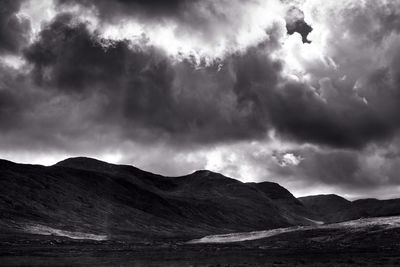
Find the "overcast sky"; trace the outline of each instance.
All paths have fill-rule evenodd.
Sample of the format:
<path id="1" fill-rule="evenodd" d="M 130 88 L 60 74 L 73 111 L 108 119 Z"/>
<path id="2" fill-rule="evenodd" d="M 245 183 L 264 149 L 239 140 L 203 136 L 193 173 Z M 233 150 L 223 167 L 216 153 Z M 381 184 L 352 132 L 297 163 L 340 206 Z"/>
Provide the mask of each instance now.
<path id="1" fill-rule="evenodd" d="M 400 197 L 400 1 L 391 0 L 150 0 L 0 0 L 0 158 L 21 162 L 50 165 L 68 157 L 89 156 L 115 163 L 130 164 L 146 170 L 166 175 L 183 175 L 198 169 L 209 169 L 243 181 L 276 181 L 298 196 L 325 193 L 336 193 L 351 198 L 370 197 L 387 198 Z"/>

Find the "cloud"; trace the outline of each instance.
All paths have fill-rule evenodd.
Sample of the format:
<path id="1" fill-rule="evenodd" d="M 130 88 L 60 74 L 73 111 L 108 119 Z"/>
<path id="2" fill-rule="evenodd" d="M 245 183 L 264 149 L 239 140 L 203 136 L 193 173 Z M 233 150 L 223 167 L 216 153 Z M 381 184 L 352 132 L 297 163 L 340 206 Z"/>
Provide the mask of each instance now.
<path id="1" fill-rule="evenodd" d="M 67 91 L 82 91 L 88 88 L 92 90 L 96 90 L 96 88 L 105 88 L 118 87 L 118 84 L 122 82 L 128 67 L 126 57 L 137 64 L 138 69 L 143 68 L 148 60 L 146 54 L 136 53 L 130 50 L 127 43 L 122 41 L 102 40 L 88 31 L 85 23 L 77 22 L 73 21 L 72 15 L 66 13 L 59 15 L 46 27 L 40 32 L 38 40 L 25 50 L 25 56 L 28 61 L 34 65 L 33 74 L 35 82 L 40 86 Z M 110 41 L 106 44 L 101 42 Z"/>
<path id="2" fill-rule="evenodd" d="M 388 152 L 393 150 L 393 146 L 384 145 L 380 146 L 371 145 L 361 152 L 344 150 L 323 150 L 315 148 L 304 149 L 296 151 L 303 159 L 297 166 L 292 166 L 288 167 L 287 174 L 298 177 L 296 178 L 311 185 L 316 184 L 324 185 L 335 189 L 335 191 L 348 195 L 367 197 L 374 196 L 380 198 L 384 197 L 380 192 L 387 191 L 387 187 L 393 186 L 392 195 L 397 190 L 396 188 L 400 186 L 400 182 L 397 177 L 396 171 L 400 158 L 396 156 L 390 157 Z"/>
<path id="3" fill-rule="evenodd" d="M 284 47 L 286 55 L 283 67 L 285 75 L 291 79 L 274 97 L 269 97 L 273 124 L 283 135 L 296 140 L 334 147 L 359 149 L 375 142 L 383 142 L 398 134 L 399 122 L 393 115 L 398 113 L 399 102 L 397 73 L 399 68 L 398 61 L 398 53 L 392 52 L 400 45 L 398 31 L 392 17 L 400 9 L 395 1 L 389 1 L 369 3 L 348 1 L 344 0 L 326 3 L 310 0 L 299 6 L 304 12 L 306 20 L 310 22 L 314 29 L 310 34 L 312 40 L 312 44 L 298 45 L 290 36 Z"/>
<path id="4" fill-rule="evenodd" d="M 334 193 L 351 198 L 367 198 L 371 197 L 382 198 L 397 197 L 400 186 L 400 181 L 397 175 L 400 157 L 398 153 L 397 140 L 394 144 L 372 145 L 360 151 L 337 149 L 328 149 L 310 145 L 287 144 L 282 146 L 280 142 L 275 140 L 262 140 L 250 143 L 242 142 L 207 150 L 207 153 L 202 154 L 202 161 L 206 160 L 206 167 L 214 171 L 223 173 L 231 177 L 235 177 L 247 182 L 273 181 L 282 185 L 298 196 L 326 193 Z"/>
<path id="5" fill-rule="evenodd" d="M 148 1 L 144 0 L 121 0 L 113 1 L 101 0 L 97 1 L 87 0 L 58 0 L 58 4 L 63 5 L 71 5 L 78 4 L 88 8 L 96 8 L 102 18 L 110 20 L 115 20 L 116 17 L 138 15 L 147 18 L 158 20 L 168 17 L 180 17 L 185 10 L 192 5 L 196 4 L 197 0 L 193 1 L 183 0 L 173 0 L 168 2 L 160 0 L 152 0 Z"/>
<path id="6" fill-rule="evenodd" d="M 83 139 L 88 138 L 88 128 L 101 130 L 104 135 L 115 133 L 123 139 L 144 142 L 157 141 L 170 143 L 176 146 L 188 146 L 264 137 L 269 127 L 268 120 L 263 117 L 264 109 L 260 104 L 254 105 L 254 101 L 263 101 L 264 90 L 276 86 L 280 70 L 280 63 L 271 59 L 267 51 L 274 51 L 277 44 L 273 37 L 280 32 L 275 27 L 270 30 L 271 41 L 241 53 L 236 53 L 222 60 L 209 64 L 193 62 L 190 58 L 180 61 L 173 60 L 161 50 L 153 46 L 133 44 L 127 40 L 116 40 L 105 39 L 90 31 L 85 23 L 74 20 L 70 13 L 58 14 L 48 25 L 44 26 L 37 39 L 24 52 L 25 57 L 31 68 L 30 77 L 34 83 L 34 88 L 54 101 L 62 103 L 51 119 L 52 130 L 44 131 L 43 135 L 53 135 L 56 128 L 65 129 L 59 123 L 70 120 L 69 129 L 60 133 L 65 142 L 78 135 Z M 41 121 L 43 114 L 37 113 L 35 119 Z M 80 112 L 80 116 L 69 119 L 75 112 Z M 56 116 L 67 117 L 57 121 Z M 73 114 L 69 109 L 75 105 Z"/>
<path id="7" fill-rule="evenodd" d="M 301 162 L 302 158 L 300 157 L 295 156 L 293 153 L 285 153 L 282 155 L 280 155 L 278 159 L 281 166 L 283 167 L 292 165 L 296 166 Z"/>
<path id="8" fill-rule="evenodd" d="M 0 127 L 0 153 L 8 155 L 32 155 L 34 151 L 45 151 L 57 157 L 82 154 L 107 158 L 170 174 L 181 174 L 196 168 L 209 168 L 246 181 L 274 180 L 302 195 L 310 187 L 320 190 L 359 194 L 386 192 L 391 185 L 398 186 L 398 152 L 395 148 L 398 139 L 400 103 L 400 57 L 398 51 L 400 43 L 399 5 L 394 1 L 368 2 L 311 0 L 301 1 L 173 1 L 168 3 L 160 1 L 72 1 L 60 1 L 43 24 L 35 23 L 35 36 L 29 40 L 21 37 L 29 33 L 28 23 L 19 12 L 21 1 L 6 2 L 1 20 L 13 22 L 15 27 L 0 29 L 0 46 Z M 17 64 L 7 64 L 10 54 L 19 60 Z M 288 10 L 294 14 L 285 18 Z M 290 32 L 302 34 L 302 39 Z"/>
<path id="9" fill-rule="evenodd" d="M 91 27 L 100 33 L 103 37 L 118 40 L 126 39 L 133 41 L 145 35 L 149 43 L 165 50 L 168 54 L 178 58 L 194 56 L 198 59 L 202 58 L 211 61 L 244 50 L 269 38 L 265 32 L 275 24 L 285 25 L 281 15 L 285 13 L 285 9 L 278 0 L 264 1 L 221 0 L 217 1 L 205 0 L 184 1 L 186 0 L 164 2 L 160 1 L 111 1 L 71 0 L 58 0 L 57 4 L 58 10 L 72 12 L 78 17 L 91 22 Z"/>
<path id="10" fill-rule="evenodd" d="M 59 15 L 39 33 L 39 37 L 25 52 L 26 59 L 33 65 L 32 74 L 37 86 L 75 97 L 83 102 L 94 102 L 98 110 L 87 119 L 91 123 L 118 130 L 122 137 L 132 140 L 160 140 L 177 144 L 204 144 L 264 138 L 270 129 L 275 129 L 280 138 L 340 148 L 360 149 L 372 142 L 379 142 L 395 135 L 399 125 L 395 115 L 398 111 L 397 80 L 384 78 L 393 74 L 397 66 L 395 61 L 355 76 L 350 70 L 348 74 L 354 82 L 341 79 L 337 72 L 342 68 L 351 70 L 358 61 L 341 64 L 336 72 L 331 66 L 322 65 L 317 68 L 305 62 L 305 70 L 311 81 L 301 81 L 288 78 L 283 72 L 286 62 L 278 57 L 273 59 L 273 54 L 284 48 L 279 44 L 284 38 L 280 24 L 266 30 L 267 39 L 243 51 L 239 51 L 208 63 L 200 63 L 190 58 L 177 60 L 167 55 L 163 50 L 148 44 L 145 36 L 139 44 L 126 40 L 107 39 L 90 30 L 87 23 L 77 20 L 69 12 Z M 382 88 L 388 93 L 376 95 L 376 88 Z M 337 26 L 347 27 L 349 21 L 344 19 Z M 326 56 L 337 51 L 329 49 Z M 311 64 L 322 64 L 317 61 Z"/>
<path id="11" fill-rule="evenodd" d="M 307 39 L 308 34 L 312 31 L 312 27 L 305 22 L 304 19 L 304 13 L 298 8 L 294 6 L 290 8 L 289 9 L 285 18 L 286 22 L 286 26 L 288 34 L 291 35 L 295 33 L 296 32 L 300 34 L 302 38 L 302 42 L 305 43 L 311 43 L 311 41 Z"/>
<path id="12" fill-rule="evenodd" d="M 14 54 L 18 53 L 23 46 L 27 44 L 29 39 L 30 33 L 30 24 L 28 20 L 17 16 L 18 11 L 20 10 L 21 4 L 24 0 L 0 0 L 0 54 Z"/>

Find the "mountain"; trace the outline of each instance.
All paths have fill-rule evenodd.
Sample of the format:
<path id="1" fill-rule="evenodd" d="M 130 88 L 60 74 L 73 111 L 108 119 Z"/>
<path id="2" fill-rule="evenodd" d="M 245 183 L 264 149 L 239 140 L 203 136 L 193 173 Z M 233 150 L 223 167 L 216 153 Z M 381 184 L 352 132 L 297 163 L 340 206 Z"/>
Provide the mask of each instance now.
<path id="1" fill-rule="evenodd" d="M 379 200 L 377 199 L 361 199 L 352 202 L 354 207 L 357 209 L 362 217 L 376 217 L 391 216 L 395 216 L 400 215 L 400 199 Z"/>
<path id="2" fill-rule="evenodd" d="M 306 208 L 312 212 L 317 216 L 321 217 L 323 221 L 328 223 L 344 221 L 357 218 L 358 215 L 351 214 L 352 210 L 352 203 L 346 199 L 337 195 L 333 194 L 326 195 L 319 195 L 303 197 L 297 198 Z"/>
<path id="3" fill-rule="evenodd" d="M 314 224 L 304 217 L 309 215 L 305 207 L 285 189 L 274 183 L 247 184 L 214 172 L 204 170 L 180 177 L 166 177 L 141 170 L 132 166 L 111 164 L 88 158 L 71 158 L 48 167 L 37 165 L 19 164 L 3 160 L 0 161 L 0 231 L 17 231 L 48 234 L 61 233 L 72 236 L 80 233 L 100 237 L 105 236 L 109 239 L 154 240 L 169 238 L 192 238 L 212 234 L 259 230 L 296 225 Z"/>
<path id="4" fill-rule="evenodd" d="M 353 202 L 339 196 L 330 194 L 332 195 L 317 195 L 298 198 L 308 209 L 328 223 L 339 222 L 369 217 L 374 217 L 393 216 L 400 215 L 400 199 L 383 200 L 373 199 L 362 199 L 353 201 Z"/>
<path id="5" fill-rule="evenodd" d="M 270 182 L 263 182 L 259 183 L 248 183 L 263 192 L 266 196 L 272 200 L 274 204 L 281 208 L 286 217 L 291 223 L 295 225 L 300 223 L 305 225 L 319 223 L 321 217 L 317 215 L 312 212 L 307 208 L 285 188 L 276 183 Z"/>
<path id="6" fill-rule="evenodd" d="M 202 170 L 180 177 L 166 177 L 141 170 L 132 166 L 111 164 L 93 159 L 80 157 L 67 159 L 51 166 L 20 164 L 0 159 L 0 233 L 15 233 L 19 232 L 77 237 L 81 236 L 99 240 L 103 239 L 145 241 L 198 238 L 206 235 L 263 230 L 300 225 L 314 225 L 320 222 L 338 222 L 365 217 L 400 215 L 400 200 L 384 200 L 368 199 L 351 202 L 337 195 L 324 195 L 305 197 L 297 199 L 287 190 L 278 184 L 269 182 L 255 183 L 244 183 L 215 172 Z"/>

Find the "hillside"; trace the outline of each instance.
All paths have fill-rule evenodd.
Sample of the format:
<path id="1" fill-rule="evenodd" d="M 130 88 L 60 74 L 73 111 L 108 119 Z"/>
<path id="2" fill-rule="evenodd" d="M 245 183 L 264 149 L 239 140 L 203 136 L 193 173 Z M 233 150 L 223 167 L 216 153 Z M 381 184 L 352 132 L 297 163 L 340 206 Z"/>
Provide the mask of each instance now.
<path id="1" fill-rule="evenodd" d="M 180 177 L 166 177 L 141 170 L 132 166 L 111 164 L 88 158 L 71 158 L 48 167 L 37 165 L 19 164 L 4 160 L 0 160 L 0 232 L 6 233 L 15 232 L 60 235 L 76 238 L 82 237 L 99 240 L 107 239 L 145 241 L 198 238 L 206 235 L 265 230 L 275 228 L 345 221 L 365 217 L 391 216 L 400 214 L 400 203 L 399 199 L 389 200 L 364 199 L 352 202 L 336 195 L 322 195 L 305 197 L 297 199 L 287 190 L 278 184 L 269 182 L 253 183 L 244 183 L 215 172 L 202 170 Z"/>
<path id="2" fill-rule="evenodd" d="M 323 219 L 327 223 L 347 221 L 362 218 L 372 217 L 395 216 L 400 215 L 400 199 L 383 200 L 373 199 L 364 199 L 356 200 L 352 202 L 342 197 L 335 195 L 316 195 L 314 196 L 301 197 L 299 199 L 307 209 Z"/>
<path id="3" fill-rule="evenodd" d="M 301 216 L 307 215 L 304 206 L 285 190 L 275 184 L 247 184 L 210 171 L 198 171 L 182 177 L 166 177 L 146 172 L 131 166 L 110 164 L 89 158 L 71 158 L 49 167 L 34 165 L 17 164 L 9 161 L 0 161 L 0 211 L 3 216 L 0 220 L 1 231 L 46 231 L 67 231 L 67 233 L 82 233 L 105 236 L 109 239 L 153 240 L 169 238 L 201 237 L 208 234 L 227 233 L 241 231 L 261 230 L 300 224 L 314 224 Z M 280 205 L 284 202 L 289 204 Z"/>
<path id="4" fill-rule="evenodd" d="M 263 182 L 259 183 L 248 183 L 264 193 L 269 198 L 273 201 L 273 203 L 279 207 L 283 210 L 286 217 L 291 223 L 295 225 L 299 224 L 305 225 L 319 223 L 321 219 L 321 216 L 315 214 L 308 209 L 285 188 L 276 183 L 270 182 Z"/>

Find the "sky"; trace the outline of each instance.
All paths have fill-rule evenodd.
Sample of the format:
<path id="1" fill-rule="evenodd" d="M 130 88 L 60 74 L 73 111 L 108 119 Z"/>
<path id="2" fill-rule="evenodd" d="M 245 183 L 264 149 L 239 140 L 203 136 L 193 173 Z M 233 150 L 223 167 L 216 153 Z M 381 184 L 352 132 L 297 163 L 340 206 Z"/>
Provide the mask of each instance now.
<path id="1" fill-rule="evenodd" d="M 208 169 L 245 182 L 275 181 L 288 189 L 296 196 L 333 193 L 350 198 L 400 198 L 400 35 L 400 1 L 393 0 L 169 0 L 0 0 L 0 158 L 23 163 L 50 165 L 69 157 L 87 156 L 114 163 L 134 165 L 145 170 L 171 176 L 185 175 L 199 169 Z"/>

